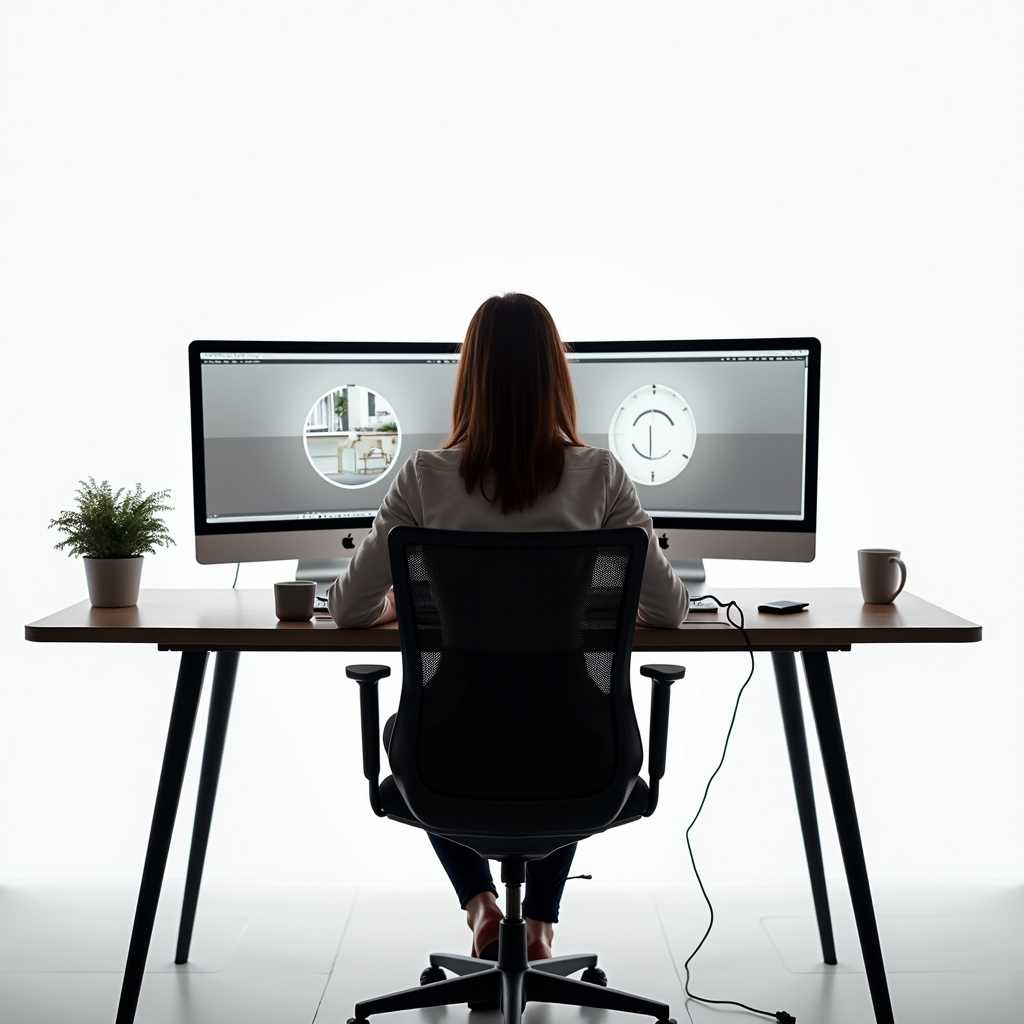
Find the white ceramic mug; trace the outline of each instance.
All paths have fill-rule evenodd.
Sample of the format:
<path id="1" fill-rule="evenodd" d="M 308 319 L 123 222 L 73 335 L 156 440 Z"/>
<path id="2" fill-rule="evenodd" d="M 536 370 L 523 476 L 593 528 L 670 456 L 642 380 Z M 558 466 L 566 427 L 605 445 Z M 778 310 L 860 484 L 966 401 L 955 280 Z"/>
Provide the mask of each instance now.
<path id="1" fill-rule="evenodd" d="M 316 581 L 293 581 L 274 583 L 275 611 L 278 619 L 285 621 L 299 621 L 311 619 L 313 615 L 316 590 Z"/>
<path id="2" fill-rule="evenodd" d="M 901 551 L 892 549 L 875 548 L 858 550 L 860 584 L 864 602 L 876 604 L 891 604 L 903 589 L 907 576 L 906 564 L 900 558 Z"/>

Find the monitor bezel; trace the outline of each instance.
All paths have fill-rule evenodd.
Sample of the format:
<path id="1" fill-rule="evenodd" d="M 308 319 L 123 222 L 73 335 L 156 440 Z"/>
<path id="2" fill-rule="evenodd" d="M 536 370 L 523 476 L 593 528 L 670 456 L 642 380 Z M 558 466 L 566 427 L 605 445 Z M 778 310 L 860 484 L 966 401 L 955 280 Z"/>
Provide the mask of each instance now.
<path id="1" fill-rule="evenodd" d="M 208 536 L 305 531 L 363 530 L 371 527 L 374 516 L 333 519 L 260 521 L 213 524 L 206 522 L 206 491 L 205 454 L 202 416 L 201 351 L 272 353 L 291 348 L 305 353 L 331 355 L 409 352 L 443 357 L 458 354 L 461 344 L 443 342 L 345 341 L 223 341 L 195 340 L 189 346 L 189 367 L 192 443 L 194 525 L 196 536 Z M 820 341 L 815 338 L 765 338 L 761 339 L 713 339 L 602 341 L 574 341 L 566 343 L 567 353 L 635 352 L 738 351 L 804 348 L 808 349 L 808 377 L 804 480 L 804 517 L 798 521 L 767 518 L 681 517 L 653 516 L 655 529 L 811 534 L 816 533 L 820 404 Z"/>

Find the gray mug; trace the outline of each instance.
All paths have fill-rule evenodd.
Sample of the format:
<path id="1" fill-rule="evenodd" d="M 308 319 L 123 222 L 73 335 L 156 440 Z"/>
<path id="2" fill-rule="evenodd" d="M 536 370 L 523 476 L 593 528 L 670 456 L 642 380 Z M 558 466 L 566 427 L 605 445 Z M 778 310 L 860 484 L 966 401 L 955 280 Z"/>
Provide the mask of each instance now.
<path id="1" fill-rule="evenodd" d="M 300 581 L 296 580 L 274 583 L 275 611 L 278 619 L 285 621 L 299 621 L 311 619 L 313 615 L 316 590 L 316 581 Z"/>
<path id="2" fill-rule="evenodd" d="M 905 584 L 907 575 L 906 566 L 900 557 L 901 551 L 893 549 L 858 549 L 860 584 L 864 602 L 876 604 L 888 604 L 893 602 L 902 590 Z"/>

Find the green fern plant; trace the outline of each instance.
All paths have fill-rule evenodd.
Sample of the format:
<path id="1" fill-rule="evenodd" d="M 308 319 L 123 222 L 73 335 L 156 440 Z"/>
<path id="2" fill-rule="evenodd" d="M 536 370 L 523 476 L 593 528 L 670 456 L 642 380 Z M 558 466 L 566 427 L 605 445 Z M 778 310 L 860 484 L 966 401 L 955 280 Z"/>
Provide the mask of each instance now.
<path id="1" fill-rule="evenodd" d="M 96 558 L 129 558 L 155 553 L 155 546 L 169 546 L 174 544 L 167 527 L 158 514 L 173 509 L 164 503 L 171 493 L 168 489 L 145 495 L 137 482 L 134 492 L 121 487 L 115 493 L 106 479 L 99 484 L 90 476 L 75 493 L 78 500 L 78 510 L 61 511 L 58 518 L 51 520 L 48 528 L 56 528 L 67 536 L 54 546 L 58 550 L 69 549 L 69 555 Z"/>

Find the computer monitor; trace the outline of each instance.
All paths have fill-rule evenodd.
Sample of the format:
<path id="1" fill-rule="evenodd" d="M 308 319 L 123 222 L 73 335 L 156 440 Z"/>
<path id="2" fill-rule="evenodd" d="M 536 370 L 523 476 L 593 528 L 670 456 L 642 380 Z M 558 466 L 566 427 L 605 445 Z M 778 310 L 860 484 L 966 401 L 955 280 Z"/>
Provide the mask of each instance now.
<path id="1" fill-rule="evenodd" d="M 299 576 L 330 581 L 365 535 L 398 468 L 414 450 L 437 448 L 448 438 L 459 346 L 448 343 L 398 342 L 195 342 L 190 347 L 196 550 L 199 563 L 299 559 Z M 815 551 L 820 343 L 806 339 L 573 342 L 567 345 L 582 441 L 612 450 L 632 478 L 670 559 L 684 579 L 703 580 L 703 557 L 811 561 Z"/>

